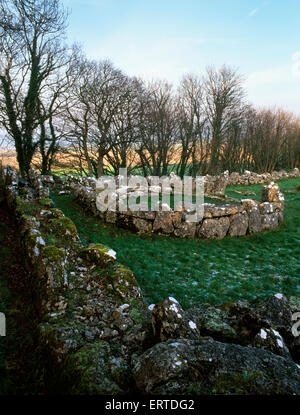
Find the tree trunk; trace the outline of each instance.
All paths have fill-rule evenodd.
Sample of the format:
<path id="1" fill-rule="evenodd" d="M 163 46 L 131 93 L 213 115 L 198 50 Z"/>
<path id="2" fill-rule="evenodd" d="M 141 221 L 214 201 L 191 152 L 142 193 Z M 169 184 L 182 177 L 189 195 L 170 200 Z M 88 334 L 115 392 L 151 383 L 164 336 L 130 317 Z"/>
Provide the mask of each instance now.
<path id="1" fill-rule="evenodd" d="M 98 177 L 100 177 L 104 175 L 104 156 L 101 154 L 99 154 L 98 157 L 98 162 L 97 171 Z"/>

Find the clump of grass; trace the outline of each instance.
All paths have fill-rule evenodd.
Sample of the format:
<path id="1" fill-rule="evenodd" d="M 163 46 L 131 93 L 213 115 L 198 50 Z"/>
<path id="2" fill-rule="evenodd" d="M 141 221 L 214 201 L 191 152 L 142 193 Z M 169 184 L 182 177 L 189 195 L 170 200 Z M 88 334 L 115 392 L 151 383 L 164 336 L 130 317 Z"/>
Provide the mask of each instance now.
<path id="1" fill-rule="evenodd" d="M 102 243 L 117 251 L 117 260 L 128 268 L 132 270 L 149 303 L 155 303 L 168 296 L 173 296 L 186 308 L 204 303 L 219 304 L 239 300 L 252 300 L 258 297 L 262 299 L 276 292 L 282 292 L 287 295 L 298 296 L 300 291 L 300 193 L 286 193 L 285 220 L 279 229 L 239 238 L 225 238 L 221 240 L 192 240 L 167 237 L 154 234 L 139 236 L 128 231 L 100 221 L 83 210 L 73 199 L 72 195 L 66 196 L 53 195 L 53 199 L 57 207 L 73 220 L 83 243 Z M 246 197 L 235 193 L 231 190 L 251 190 L 256 193 L 251 198 L 260 199 L 262 185 L 228 187 L 226 195 L 242 199 Z M 300 185 L 300 178 L 279 181 L 281 191 L 291 190 Z"/>

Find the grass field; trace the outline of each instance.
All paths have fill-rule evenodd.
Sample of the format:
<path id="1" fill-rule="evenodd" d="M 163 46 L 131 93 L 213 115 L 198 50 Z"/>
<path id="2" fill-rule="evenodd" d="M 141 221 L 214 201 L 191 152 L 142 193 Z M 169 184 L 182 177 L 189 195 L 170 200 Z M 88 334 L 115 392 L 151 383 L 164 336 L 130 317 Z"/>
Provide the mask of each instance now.
<path id="1" fill-rule="evenodd" d="M 139 236 L 130 232 L 102 222 L 85 212 L 73 201 L 72 196 L 59 196 L 53 193 L 52 197 L 57 207 L 73 220 L 76 225 L 83 244 L 101 242 L 117 251 L 117 260 L 133 271 L 149 303 L 156 303 L 168 296 L 173 296 L 186 308 L 202 303 L 219 304 L 239 300 L 252 300 L 256 298 L 264 298 L 279 291 L 289 296 L 300 296 L 300 191 L 293 193 L 286 193 L 285 221 L 278 230 L 269 231 L 254 235 L 237 238 L 226 238 L 222 240 L 185 240 L 157 235 Z M 245 187 L 237 186 L 228 188 L 226 194 L 231 197 L 246 198 L 233 192 L 233 190 L 254 190 L 257 194 L 253 198 L 260 200 L 262 184 Z M 300 185 L 300 178 L 279 181 L 281 191 L 293 190 Z"/>

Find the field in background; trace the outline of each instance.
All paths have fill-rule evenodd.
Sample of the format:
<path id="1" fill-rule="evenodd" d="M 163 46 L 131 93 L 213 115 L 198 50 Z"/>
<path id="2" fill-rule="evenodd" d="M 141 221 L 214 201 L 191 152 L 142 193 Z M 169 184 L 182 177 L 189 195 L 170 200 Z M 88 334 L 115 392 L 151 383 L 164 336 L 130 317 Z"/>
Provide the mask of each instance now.
<path id="1" fill-rule="evenodd" d="M 55 174 L 62 175 L 71 174 L 78 175 L 78 174 L 85 175 L 80 169 L 79 162 L 79 158 L 74 155 L 61 151 L 55 156 L 55 160 L 53 164 L 52 171 Z M 18 169 L 18 164 L 15 150 L 8 150 L 0 148 L 0 161 L 3 166 L 10 165 Z M 142 167 L 137 167 L 139 164 L 139 157 L 135 151 L 128 151 L 128 166 L 132 169 L 134 169 L 133 174 L 140 175 L 144 175 Z M 173 171 L 180 159 L 180 146 L 177 146 L 171 159 L 168 166 L 168 174 Z M 39 170 L 41 165 L 41 159 L 40 155 L 35 155 L 32 160 L 32 167 Z M 110 164 L 106 162 L 106 170 L 113 172 L 113 169 Z M 87 164 L 81 159 L 82 167 L 87 170 Z"/>
<path id="2" fill-rule="evenodd" d="M 240 238 L 225 238 L 221 240 L 192 240 L 160 236 L 156 234 L 139 236 L 130 232 L 102 222 L 87 213 L 73 200 L 72 195 L 66 196 L 52 195 L 55 205 L 74 221 L 82 241 L 85 245 L 91 243 L 102 243 L 117 251 L 117 260 L 133 271 L 149 303 L 156 303 L 168 296 L 173 296 L 186 308 L 204 303 L 217 304 L 240 300 L 252 300 L 256 298 L 265 298 L 276 292 L 281 292 L 289 296 L 300 296 L 300 192 L 285 194 L 286 199 L 285 220 L 279 229 Z M 281 191 L 293 190 L 300 185 L 300 178 L 279 181 Z M 245 190 L 243 186 L 228 187 L 226 192 L 229 197 L 244 198 L 246 196 L 238 195 L 232 190 Z M 246 187 L 257 194 L 250 197 L 260 199 L 262 185 Z"/>

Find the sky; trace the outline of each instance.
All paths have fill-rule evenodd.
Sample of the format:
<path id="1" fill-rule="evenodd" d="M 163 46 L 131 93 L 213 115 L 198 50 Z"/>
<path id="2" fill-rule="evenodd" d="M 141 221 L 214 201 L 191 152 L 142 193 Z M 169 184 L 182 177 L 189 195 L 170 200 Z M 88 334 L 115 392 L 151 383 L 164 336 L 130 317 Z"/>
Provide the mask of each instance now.
<path id="1" fill-rule="evenodd" d="M 253 0 L 63 0 L 64 5 L 70 9 L 69 26 L 67 31 L 68 41 L 81 43 L 88 57 L 95 59 L 110 59 L 115 65 L 129 75 L 142 77 L 151 80 L 156 78 L 167 80 L 176 87 L 184 74 L 191 73 L 203 76 L 208 66 L 221 67 L 224 63 L 235 69 L 246 78 L 245 85 L 249 101 L 257 107 L 278 107 L 300 114 L 300 0 L 271 0 L 267 1 Z"/>

